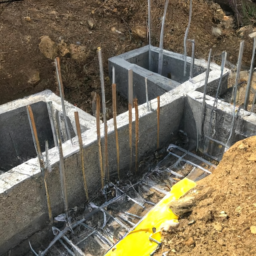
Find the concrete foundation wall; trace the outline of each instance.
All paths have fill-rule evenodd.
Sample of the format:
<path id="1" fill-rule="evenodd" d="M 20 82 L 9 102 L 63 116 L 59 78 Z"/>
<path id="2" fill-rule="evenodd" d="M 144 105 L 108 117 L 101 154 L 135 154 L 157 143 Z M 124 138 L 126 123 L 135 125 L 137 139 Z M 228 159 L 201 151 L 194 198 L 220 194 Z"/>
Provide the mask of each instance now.
<path id="1" fill-rule="evenodd" d="M 183 124 L 184 131 L 187 133 L 192 142 L 196 142 L 198 134 L 199 142 L 199 147 L 206 153 L 219 159 L 221 159 L 225 149 L 225 145 L 229 147 L 239 140 L 256 135 L 256 115 L 242 109 L 238 111 L 238 107 L 236 110 L 232 135 L 229 141 L 228 140 L 232 127 L 233 109 L 234 111 L 233 105 L 220 101 L 218 101 L 217 109 L 212 113 L 212 108 L 215 98 L 206 95 L 206 105 L 204 126 L 204 134 L 203 139 L 201 135 L 202 113 L 202 108 L 203 94 L 195 91 L 188 94 L 185 101 L 185 108 Z M 216 140 L 222 143 L 222 144 L 211 141 L 209 138 Z"/>
<path id="2" fill-rule="evenodd" d="M 164 50 L 163 52 L 164 56 L 163 61 L 163 76 L 156 73 L 158 69 L 158 62 L 159 48 L 155 47 L 151 47 L 152 57 L 152 70 L 148 70 L 149 66 L 148 61 L 149 63 L 148 56 L 149 46 L 143 47 L 123 54 L 109 59 L 109 75 L 112 79 L 112 67 L 115 67 L 117 89 L 120 94 L 127 98 L 128 98 L 128 70 L 133 69 L 133 94 L 134 98 L 138 98 L 139 104 L 146 103 L 145 84 L 145 78 L 147 78 L 148 84 L 148 94 L 150 100 L 155 98 L 179 86 L 183 83 L 187 83 L 189 80 L 190 66 L 192 59 L 187 56 L 187 69 L 186 76 L 184 76 L 183 71 L 184 56 L 183 55 Z M 205 78 L 205 71 L 207 67 L 207 61 L 195 59 L 195 64 L 193 74 L 194 75 L 191 81 L 198 90 L 203 90 Z M 220 75 L 220 67 L 212 62 L 211 65 L 211 69 L 208 84 L 208 90 L 211 91 L 216 92 Z M 221 88 L 220 95 L 227 89 L 227 78 L 229 73 L 229 69 L 224 69 L 224 77 Z"/>
<path id="3" fill-rule="evenodd" d="M 0 254 L 4 253 L 47 225 L 48 221 L 48 216 L 45 193 L 39 168 L 38 159 L 34 158 L 16 167 L 0 176 L 0 202 L 1 206 L 0 217 Z M 69 208 L 79 205 L 85 202 L 85 197 L 82 179 L 82 175 L 77 138 L 73 138 L 73 147 L 69 141 L 63 144 L 63 148 L 65 160 L 65 169 L 67 185 Z M 161 98 L 160 133 L 160 146 L 166 145 L 178 130 L 183 111 L 185 97 L 178 91 L 173 91 L 165 94 Z M 82 135 L 84 146 L 86 176 L 88 181 L 89 192 L 91 196 L 98 192 L 101 186 L 101 181 L 98 154 L 98 147 L 96 139 L 96 128 L 85 131 Z M 151 100 L 151 111 L 147 113 L 146 104 L 139 106 L 140 121 L 139 144 L 139 155 L 141 156 L 148 152 L 156 151 L 157 135 L 157 123 L 156 110 L 157 104 L 156 100 Z M 63 203 L 60 192 L 59 171 L 59 160 L 57 148 L 52 148 L 49 152 L 50 161 L 53 170 L 48 176 L 48 185 L 54 217 L 64 211 Z M 124 177 L 127 173 L 129 164 L 129 148 L 128 111 L 117 117 L 119 136 L 120 158 L 120 168 Z M 115 137 L 112 119 L 108 123 L 109 138 L 108 136 L 109 167 L 111 176 L 116 175 L 116 156 Z M 101 125 L 101 133 L 103 137 L 103 125 Z M 133 110 L 133 123 L 135 118 L 135 114 Z M 102 148 L 104 148 L 104 141 L 102 138 Z"/>

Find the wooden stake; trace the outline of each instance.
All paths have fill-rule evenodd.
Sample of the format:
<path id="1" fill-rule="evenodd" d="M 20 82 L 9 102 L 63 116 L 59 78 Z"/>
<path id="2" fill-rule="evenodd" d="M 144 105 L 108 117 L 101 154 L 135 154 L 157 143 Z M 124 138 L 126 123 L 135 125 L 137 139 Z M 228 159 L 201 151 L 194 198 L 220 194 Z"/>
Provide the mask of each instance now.
<path id="1" fill-rule="evenodd" d="M 79 142 L 80 152 L 81 161 L 82 171 L 83 176 L 84 188 L 86 196 L 87 201 L 89 201 L 89 197 L 87 184 L 85 172 L 85 166 L 84 155 L 83 144 L 82 140 L 80 124 L 79 119 L 79 113 L 77 112 L 74 113 L 75 118 L 77 134 Z"/>
<path id="2" fill-rule="evenodd" d="M 48 214 L 50 222 L 51 223 L 53 222 L 53 218 L 52 214 L 50 198 L 48 189 L 46 173 L 46 169 L 44 164 L 43 157 L 41 152 L 40 143 L 39 143 L 37 131 L 34 118 L 33 112 L 30 106 L 27 106 L 27 109 L 28 117 L 31 129 L 32 135 L 33 140 L 34 144 L 37 154 L 41 171 L 44 181 L 44 183 L 46 195 L 47 202 Z"/>

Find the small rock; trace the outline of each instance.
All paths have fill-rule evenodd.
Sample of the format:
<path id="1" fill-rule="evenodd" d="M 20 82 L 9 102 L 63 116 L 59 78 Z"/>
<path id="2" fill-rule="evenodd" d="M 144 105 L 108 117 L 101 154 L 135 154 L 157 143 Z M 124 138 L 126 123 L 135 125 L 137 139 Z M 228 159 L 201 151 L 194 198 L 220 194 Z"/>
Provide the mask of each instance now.
<path id="1" fill-rule="evenodd" d="M 87 22 L 89 29 L 91 29 L 91 30 L 95 28 L 95 25 L 92 19 L 89 19 Z"/>
<path id="2" fill-rule="evenodd" d="M 57 47 L 56 43 L 51 40 L 49 36 L 42 36 L 41 39 L 41 43 L 40 41 L 39 47 L 40 51 L 46 58 L 53 59 L 56 57 L 57 57 Z"/>
<path id="3" fill-rule="evenodd" d="M 28 83 L 32 85 L 33 85 L 37 84 L 40 80 L 40 75 L 39 71 L 35 70 L 34 70 L 30 72 L 29 77 Z"/>
<path id="4" fill-rule="evenodd" d="M 132 28 L 132 33 L 136 36 L 142 39 L 145 39 L 147 35 L 146 28 L 144 27 L 139 26 L 135 27 L 133 30 Z"/>
<path id="5" fill-rule="evenodd" d="M 27 15 L 24 19 L 26 20 L 24 21 L 31 22 L 31 18 L 28 16 Z"/>
<path id="6" fill-rule="evenodd" d="M 165 231 L 166 232 L 170 230 L 171 228 L 175 228 L 179 226 L 179 222 L 176 220 L 169 220 L 165 221 L 165 222 L 161 224 L 160 229 L 161 231 Z"/>
<path id="7" fill-rule="evenodd" d="M 219 223 L 214 223 L 213 226 L 216 231 L 221 232 L 223 229 L 222 225 Z"/>
<path id="8" fill-rule="evenodd" d="M 222 30 L 220 28 L 216 27 L 212 27 L 212 34 L 217 37 L 221 36 L 222 34 Z"/>
<path id="9" fill-rule="evenodd" d="M 224 240 L 222 239 L 218 239 L 217 242 L 219 245 L 224 246 L 225 244 Z"/>
<path id="10" fill-rule="evenodd" d="M 71 58 L 76 60 L 79 61 L 85 61 L 87 57 L 87 51 L 86 46 L 79 46 L 74 44 L 70 44 L 69 48 L 70 50 Z"/>
<path id="11" fill-rule="evenodd" d="M 256 207 L 256 203 L 254 203 L 253 206 Z"/>
<path id="12" fill-rule="evenodd" d="M 58 45 L 58 50 L 61 56 L 66 56 L 70 54 L 70 51 L 66 43 L 62 40 L 61 41 Z"/>
<path id="13" fill-rule="evenodd" d="M 250 229 L 252 234 L 256 234 L 256 226 L 251 226 Z"/>
<path id="14" fill-rule="evenodd" d="M 171 202 L 169 206 L 173 213 L 179 216 L 180 216 L 188 212 L 191 212 L 193 207 L 195 206 L 195 198 L 190 196 L 179 199 L 179 200 Z"/>
<path id="15" fill-rule="evenodd" d="M 195 220 L 191 220 L 188 224 L 189 225 L 193 225 L 196 221 Z"/>
<path id="16" fill-rule="evenodd" d="M 241 213 L 242 209 L 241 206 L 238 206 L 235 210 L 236 213 Z"/>
<path id="17" fill-rule="evenodd" d="M 190 237 L 185 243 L 185 245 L 190 246 L 194 245 L 195 243 L 192 237 Z"/>

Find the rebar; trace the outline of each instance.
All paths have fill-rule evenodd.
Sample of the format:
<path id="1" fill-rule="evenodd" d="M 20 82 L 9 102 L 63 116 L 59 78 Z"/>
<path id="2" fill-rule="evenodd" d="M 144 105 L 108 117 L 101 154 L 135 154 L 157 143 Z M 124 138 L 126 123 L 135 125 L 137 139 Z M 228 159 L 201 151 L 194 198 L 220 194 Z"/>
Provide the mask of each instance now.
<path id="1" fill-rule="evenodd" d="M 138 171 L 138 151 L 139 135 L 139 114 L 138 105 L 138 101 L 135 97 L 134 101 L 135 113 L 135 156 L 136 154 L 135 161 L 135 170 L 137 174 Z"/>
<path id="2" fill-rule="evenodd" d="M 128 71 L 128 103 L 132 105 L 130 106 L 133 106 L 133 71 L 134 70 L 130 69 Z"/>
<path id="3" fill-rule="evenodd" d="M 113 65 L 112 70 L 112 84 L 115 84 L 115 68 Z"/>
<path id="4" fill-rule="evenodd" d="M 169 2 L 169 0 L 166 0 L 165 5 L 163 18 L 162 16 L 162 22 L 160 38 L 160 43 L 159 47 L 160 49 L 159 53 L 158 68 L 158 72 L 161 76 L 162 75 L 163 63 L 163 48 L 164 32 L 164 27 L 166 15 Z"/>
<path id="5" fill-rule="evenodd" d="M 45 189 L 47 202 L 48 214 L 50 222 L 51 224 L 53 221 L 50 198 L 48 188 L 46 177 L 45 167 L 43 157 L 41 152 L 40 143 L 39 143 L 37 131 L 35 122 L 33 112 L 30 106 L 27 106 L 27 111 L 29 123 L 30 124 L 31 132 L 35 148 L 38 158 L 41 172 L 42 176 L 43 176 Z"/>
<path id="6" fill-rule="evenodd" d="M 256 37 L 254 37 L 253 49 L 251 63 L 249 76 L 247 84 L 245 98 L 244 105 L 244 109 L 247 110 L 248 106 L 249 97 L 250 93 L 250 90 L 252 79 L 253 74 L 254 70 L 254 63 L 255 55 L 256 41 Z"/>
<path id="7" fill-rule="evenodd" d="M 108 160 L 107 143 L 108 143 L 107 138 L 107 127 L 106 110 L 106 106 L 105 93 L 104 76 L 103 65 L 102 56 L 102 52 L 101 47 L 98 47 L 97 51 L 98 53 L 99 66 L 100 74 L 101 89 L 102 95 L 102 110 L 104 126 L 104 170 L 105 178 L 107 178 L 108 172 Z"/>
<path id="8" fill-rule="evenodd" d="M 194 0 L 190 0 L 190 5 L 189 16 L 189 20 L 188 25 L 185 32 L 184 41 L 184 76 L 186 76 L 186 72 L 187 56 L 187 46 L 186 48 L 187 39 L 191 23 L 192 15 L 192 1 Z"/>
<path id="9" fill-rule="evenodd" d="M 84 188 L 87 201 L 89 201 L 89 197 L 87 183 L 85 172 L 85 164 L 84 157 L 83 142 L 82 140 L 81 131 L 79 119 L 79 114 L 77 111 L 74 113 L 76 125 L 76 129 L 79 143 L 80 151 L 81 164 L 83 177 Z"/>
<path id="10" fill-rule="evenodd" d="M 157 149 L 159 149 L 160 145 L 159 139 L 160 135 L 160 96 L 158 96 L 157 99 Z"/>
<path id="11" fill-rule="evenodd" d="M 152 68 L 152 60 L 151 45 L 151 0 L 148 0 L 148 33 L 149 49 L 149 69 L 151 72 Z"/>
<path id="12" fill-rule="evenodd" d="M 129 117 L 129 146 L 130 154 L 130 158 L 129 167 L 131 173 L 132 171 L 132 162 L 133 158 L 132 149 L 132 106 L 129 102 L 128 108 L 130 109 L 128 109 Z"/>
<path id="13" fill-rule="evenodd" d="M 146 96 L 147 108 L 148 113 L 150 110 L 149 102 L 148 95 L 148 88 L 147 79 L 145 76 L 145 92 Z"/>
<path id="14" fill-rule="evenodd" d="M 100 123 L 100 97 L 101 96 L 97 95 L 96 104 L 96 119 L 97 133 L 98 149 L 99 147 L 98 153 L 99 151 L 99 160 L 101 176 L 101 181 L 102 189 L 104 186 L 104 175 L 103 164 L 102 155 L 101 140 Z"/>
<path id="15" fill-rule="evenodd" d="M 60 96 L 61 98 L 62 110 L 64 118 L 65 128 L 67 137 L 71 142 L 71 144 L 73 144 L 71 136 L 68 125 L 67 117 L 66 112 L 64 98 L 64 89 L 61 74 L 60 61 L 59 57 L 56 57 L 55 61 L 56 73 L 58 83 L 59 87 Z"/>
<path id="16" fill-rule="evenodd" d="M 53 134 L 54 144 L 56 148 L 58 146 L 57 141 L 55 129 L 54 125 L 54 121 L 52 107 L 52 103 L 53 102 L 49 101 L 47 102 L 46 102 L 48 113 L 51 126 L 52 134 Z"/>
<path id="17" fill-rule="evenodd" d="M 188 39 L 188 41 L 190 41 L 192 45 L 192 53 L 191 58 L 190 73 L 190 79 L 194 78 L 193 77 L 194 64 L 195 54 L 195 40 L 193 39 Z"/>
<path id="18" fill-rule="evenodd" d="M 120 181 L 120 171 L 119 166 L 120 166 L 119 149 L 119 141 L 118 137 L 117 120 L 117 113 L 116 96 L 116 84 L 112 84 L 112 101 L 113 107 L 112 105 L 113 115 L 113 120 L 115 132 L 116 147 L 117 157 L 117 166 L 118 178 Z"/>
<path id="19" fill-rule="evenodd" d="M 56 126 L 56 133 L 58 142 L 59 156 L 59 163 L 60 179 L 62 194 L 63 199 L 64 203 L 64 207 L 66 215 L 67 221 L 68 219 L 68 200 L 67 195 L 66 182 L 65 171 L 63 154 L 62 143 L 60 136 L 61 131 L 60 130 L 60 122 L 56 115 L 56 121 L 57 119 Z M 57 111 L 56 114 L 57 116 Z"/>
<path id="20" fill-rule="evenodd" d="M 211 58 L 212 50 L 211 48 L 209 54 L 208 58 L 208 62 L 206 74 L 205 81 L 204 89 L 204 93 L 202 105 L 201 122 L 201 139 L 204 140 L 204 126 L 205 114 L 206 100 L 206 96 L 208 80 L 209 76 L 210 68 Z"/>
<path id="21" fill-rule="evenodd" d="M 233 109 L 232 120 L 231 125 L 230 132 L 229 136 L 227 140 L 226 147 L 228 147 L 228 145 L 233 133 L 234 124 L 235 124 L 236 101 L 237 91 L 238 83 L 240 79 L 240 72 L 242 61 L 243 54 L 244 48 L 244 41 L 241 41 L 240 44 L 238 60 L 237 65 L 237 71 L 235 83 L 233 90 L 233 96 L 232 94 L 233 100 Z"/>

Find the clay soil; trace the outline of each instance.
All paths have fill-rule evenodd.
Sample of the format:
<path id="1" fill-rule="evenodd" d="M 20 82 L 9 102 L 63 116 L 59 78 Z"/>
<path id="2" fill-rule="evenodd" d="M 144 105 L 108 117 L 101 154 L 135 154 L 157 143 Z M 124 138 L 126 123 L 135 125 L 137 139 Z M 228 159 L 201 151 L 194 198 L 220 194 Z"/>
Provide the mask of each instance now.
<path id="1" fill-rule="evenodd" d="M 107 104 L 111 118 L 111 82 L 108 76 L 108 58 L 148 44 L 146 32 L 147 14 L 147 0 L 108 0 L 104 1 L 94 0 L 47 0 L 43 1 L 35 0 L 24 0 L 24 1 L 0 4 L 0 87 L 1 93 L 0 104 L 47 89 L 58 93 L 53 63 L 54 57 L 59 56 L 61 60 L 61 67 L 65 91 L 65 98 L 87 112 L 92 114 L 92 96 L 94 92 L 100 93 L 100 85 L 98 61 L 96 50 L 100 46 L 103 53 Z M 251 40 L 245 32 L 238 32 L 235 23 L 229 22 L 233 20 L 232 13 L 224 13 L 213 1 L 194 0 L 192 22 L 188 38 L 196 39 L 196 58 L 206 58 L 211 47 L 213 51 L 213 61 L 219 61 L 221 52 L 226 49 L 228 53 L 228 60 L 232 63 L 236 63 L 240 41 L 245 38 L 245 47 L 243 65 L 249 66 L 252 48 Z M 165 28 L 164 48 L 170 50 L 181 53 L 183 52 L 183 40 L 186 27 L 188 23 L 189 6 L 187 1 L 172 0 L 169 4 Z M 152 44 L 158 47 L 161 23 L 164 7 L 164 1 L 152 0 Z M 39 46 L 43 36 L 49 37 L 54 47 L 53 54 L 46 54 Z M 118 108 L 119 114 L 127 109 L 127 102 L 119 96 L 118 101 Z M 221 35 L 212 32 L 212 27 L 220 27 Z M 224 16 L 229 15 L 227 25 Z"/>
<path id="2" fill-rule="evenodd" d="M 255 244 L 256 236 L 256 199 L 255 195 L 256 187 L 256 170 L 255 166 L 256 158 L 255 154 L 256 150 L 256 137 L 250 137 L 233 145 L 224 155 L 223 159 L 213 173 L 213 174 L 198 182 L 197 187 L 184 196 L 193 196 L 197 198 L 195 205 L 189 215 L 180 219 L 180 225 L 177 229 L 173 229 L 169 232 L 165 234 L 164 244 L 157 255 L 162 255 L 163 251 L 168 255 L 196 256 L 201 255 L 220 255 L 224 256 L 256 255 L 256 248 Z"/>

